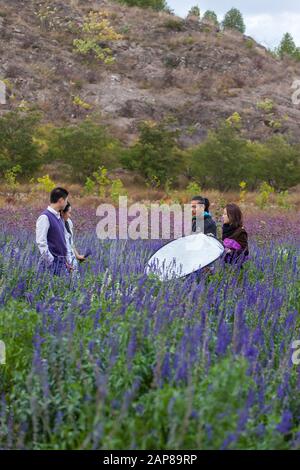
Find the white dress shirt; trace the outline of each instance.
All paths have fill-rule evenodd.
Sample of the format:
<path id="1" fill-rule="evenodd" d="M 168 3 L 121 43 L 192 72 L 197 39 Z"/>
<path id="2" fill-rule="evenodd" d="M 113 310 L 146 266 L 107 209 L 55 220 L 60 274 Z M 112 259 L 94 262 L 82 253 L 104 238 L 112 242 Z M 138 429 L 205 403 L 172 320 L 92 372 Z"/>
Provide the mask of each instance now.
<path id="1" fill-rule="evenodd" d="M 42 258 L 49 264 L 53 263 L 54 258 L 49 249 L 48 245 L 47 236 L 50 224 L 48 217 L 43 213 L 38 219 L 36 223 L 36 241 Z M 55 210 L 50 206 L 48 206 L 47 210 L 54 214 L 58 218 L 56 219 L 61 219 L 60 213 Z"/>

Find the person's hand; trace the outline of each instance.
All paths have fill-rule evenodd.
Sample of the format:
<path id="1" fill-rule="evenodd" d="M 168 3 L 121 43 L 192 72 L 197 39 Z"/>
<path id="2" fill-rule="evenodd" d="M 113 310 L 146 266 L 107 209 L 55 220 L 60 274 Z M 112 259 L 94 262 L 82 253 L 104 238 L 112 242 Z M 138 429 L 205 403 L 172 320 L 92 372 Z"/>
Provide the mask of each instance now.
<path id="1" fill-rule="evenodd" d="M 77 260 L 82 261 L 84 261 L 85 260 L 85 256 L 81 255 L 78 255 L 77 258 Z"/>
<path id="2" fill-rule="evenodd" d="M 67 270 L 70 272 L 74 271 L 74 267 L 68 263 L 66 263 Z"/>

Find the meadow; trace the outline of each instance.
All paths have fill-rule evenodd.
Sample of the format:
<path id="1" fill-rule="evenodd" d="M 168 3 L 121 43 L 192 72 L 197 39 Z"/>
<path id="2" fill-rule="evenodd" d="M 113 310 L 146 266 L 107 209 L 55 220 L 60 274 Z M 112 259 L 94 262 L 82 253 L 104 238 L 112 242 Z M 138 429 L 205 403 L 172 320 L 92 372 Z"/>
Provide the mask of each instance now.
<path id="1" fill-rule="evenodd" d="M 34 240 L 34 224 L 40 208 L 18 207 L 0 207 L 0 339 L 6 344 L 6 365 L 0 365 L 0 449 L 300 449 L 300 368 L 292 362 L 292 343 L 300 338 L 300 305 L 299 258 L 300 224 L 299 211 L 254 212 L 247 214 L 245 222 L 250 238 L 250 259 L 242 269 L 217 262 L 215 273 L 210 276 L 203 275 L 199 285 L 193 276 L 163 284 L 143 273 L 146 260 L 164 241 L 99 241 L 95 234 L 95 213 L 91 207 L 78 207 L 74 212 L 77 245 L 83 249 L 89 247 L 93 253 L 90 260 L 80 266 L 80 279 L 65 277 L 54 279 L 38 268 L 38 255 Z"/>

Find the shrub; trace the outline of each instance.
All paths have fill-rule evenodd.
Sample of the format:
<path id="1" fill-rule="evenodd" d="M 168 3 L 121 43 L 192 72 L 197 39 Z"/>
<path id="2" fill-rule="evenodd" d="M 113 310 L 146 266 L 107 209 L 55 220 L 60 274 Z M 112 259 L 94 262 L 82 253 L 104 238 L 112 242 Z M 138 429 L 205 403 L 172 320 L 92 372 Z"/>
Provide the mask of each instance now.
<path id="1" fill-rule="evenodd" d="M 111 186 L 109 192 L 111 198 L 114 203 L 117 204 L 120 196 L 127 196 L 127 191 L 126 191 L 122 182 L 120 179 L 116 179 L 111 182 Z"/>
<path id="2" fill-rule="evenodd" d="M 245 43 L 247 49 L 253 49 L 255 44 L 255 42 L 251 39 L 247 39 Z"/>
<path id="3" fill-rule="evenodd" d="M 108 187 L 110 186 L 111 182 L 109 178 L 107 176 L 107 169 L 102 166 L 97 169 L 97 171 L 93 172 L 93 176 L 98 187 L 99 197 L 101 198 L 105 198 L 107 194 Z"/>
<path id="4" fill-rule="evenodd" d="M 174 18 L 175 19 L 171 18 L 164 22 L 165 27 L 171 30 L 176 31 L 183 31 L 184 27 L 184 24 L 182 20 Z"/>
<path id="5" fill-rule="evenodd" d="M 129 169 L 139 171 L 147 180 L 151 180 L 155 177 L 159 180 L 160 185 L 164 185 L 169 178 L 177 177 L 184 168 L 184 157 L 177 145 L 176 139 L 178 136 L 178 131 L 169 130 L 164 122 L 158 123 L 150 121 L 144 121 L 139 126 L 140 136 L 138 142 L 133 146 L 123 153 L 122 160 L 123 164 Z"/>
<path id="6" fill-rule="evenodd" d="M 85 194 L 90 195 L 94 193 L 95 191 L 96 183 L 89 177 L 87 177 L 86 180 L 84 187 L 84 190 Z"/>
<path id="7" fill-rule="evenodd" d="M 281 192 L 277 194 L 276 201 L 278 206 L 284 209 L 291 209 L 292 205 L 290 203 L 288 199 L 289 198 L 289 194 L 288 190 L 284 191 L 281 191 Z"/>
<path id="8" fill-rule="evenodd" d="M 234 125 L 230 118 L 215 131 L 210 131 L 206 140 L 201 144 L 195 147 L 188 152 L 190 159 L 190 174 L 198 180 L 202 186 L 222 190 L 238 190 L 240 182 L 246 179 L 249 190 L 257 189 L 264 180 L 276 190 L 283 191 L 300 183 L 300 149 L 298 145 L 292 145 L 281 135 L 274 136 L 263 143 L 247 140 L 240 135 L 240 125 Z"/>
<path id="9" fill-rule="evenodd" d="M 293 38 L 290 33 L 286 33 L 283 37 L 279 46 L 277 50 L 277 54 L 282 58 L 286 55 L 292 57 L 295 55 L 297 50 L 296 45 Z"/>
<path id="10" fill-rule="evenodd" d="M 92 108 L 92 106 L 88 103 L 83 100 L 78 96 L 75 96 L 73 100 L 73 104 L 83 109 L 88 110 Z"/>
<path id="11" fill-rule="evenodd" d="M 247 193 L 246 186 L 247 188 L 247 183 L 245 181 L 241 181 L 239 185 L 240 189 L 240 196 L 239 198 L 241 203 L 243 203 L 245 202 L 245 198 Z"/>
<path id="12" fill-rule="evenodd" d="M 161 11 L 165 10 L 166 11 L 169 9 L 165 0 L 119 0 L 120 3 L 126 4 L 130 6 L 137 6 L 143 8 L 151 8 L 157 11 Z"/>
<path id="13" fill-rule="evenodd" d="M 257 108 L 266 112 L 266 113 L 270 113 L 273 111 L 274 107 L 274 102 L 270 99 L 266 99 L 257 103 Z"/>
<path id="14" fill-rule="evenodd" d="M 37 189 L 44 192 L 49 193 L 54 189 L 56 185 L 54 181 L 52 180 L 48 174 L 41 177 L 37 178 L 37 182 L 38 184 Z"/>
<path id="15" fill-rule="evenodd" d="M 226 122 L 231 125 L 235 127 L 239 128 L 241 124 L 241 117 L 239 113 L 238 112 L 234 112 L 230 117 L 226 119 Z"/>
<path id="16" fill-rule="evenodd" d="M 116 162 L 119 148 L 119 142 L 110 136 L 105 126 L 99 125 L 88 118 L 79 124 L 66 127 L 56 128 L 52 130 L 46 155 L 48 161 L 62 161 L 72 166 L 72 175 L 75 180 L 82 182 L 102 165 L 108 168 L 112 168 Z"/>
<path id="17" fill-rule="evenodd" d="M 197 182 L 193 181 L 189 183 L 186 189 L 186 192 L 189 200 L 196 195 L 200 195 L 202 191 L 201 187 L 200 186 Z"/>
<path id="18" fill-rule="evenodd" d="M 300 150 L 299 146 L 289 144 L 285 138 L 279 134 L 271 138 L 264 143 L 265 150 L 264 157 L 262 161 L 263 165 L 260 174 L 260 176 L 264 175 L 264 179 L 269 182 L 269 184 L 277 190 L 283 191 L 300 183 Z"/>
<path id="19" fill-rule="evenodd" d="M 202 19 L 205 20 L 207 20 L 213 23 L 217 26 L 219 26 L 219 23 L 217 15 L 214 11 L 210 10 L 207 10 L 204 14 Z"/>
<path id="20" fill-rule="evenodd" d="M 241 13 L 238 9 L 234 8 L 233 8 L 227 12 L 225 16 L 223 21 L 223 25 L 224 29 L 233 29 L 238 31 L 244 34 L 246 29 L 242 14 Z"/>
<path id="21" fill-rule="evenodd" d="M 200 9 L 198 5 L 196 5 L 192 7 L 191 8 L 188 13 L 188 16 L 195 16 L 199 18 L 200 18 Z"/>
<path id="22" fill-rule="evenodd" d="M 268 182 L 263 182 L 260 187 L 259 192 L 259 194 L 256 199 L 256 202 L 261 209 L 263 209 L 268 205 L 270 201 L 270 197 L 274 192 L 274 188 L 267 183 Z"/>
<path id="23" fill-rule="evenodd" d="M 216 188 L 222 191 L 233 189 L 237 189 L 240 181 L 244 178 L 249 164 L 247 142 L 239 136 L 237 129 L 229 123 L 224 123 L 215 131 L 210 131 L 207 138 L 204 143 L 197 146 L 191 151 L 191 174 L 200 182 L 201 186 Z"/>
<path id="24" fill-rule="evenodd" d="M 5 172 L 4 177 L 5 182 L 8 189 L 10 191 L 11 191 L 14 195 L 17 190 L 19 186 L 19 184 L 17 180 L 17 175 L 22 172 L 22 169 L 20 165 L 16 165 L 10 169 Z"/>
<path id="25" fill-rule="evenodd" d="M 106 43 L 122 39 L 122 36 L 114 31 L 107 18 L 107 14 L 103 12 L 90 12 L 88 16 L 85 19 L 81 28 L 82 38 L 73 40 L 73 44 L 76 52 L 85 55 L 92 55 L 106 64 L 112 64 L 115 60 L 112 56 L 112 51 L 108 46 L 104 46 L 100 43 Z"/>
<path id="26" fill-rule="evenodd" d="M 34 135 L 40 116 L 36 113 L 31 112 L 23 113 L 20 111 L 14 111 L 5 114 L 4 116 L 0 117 L 0 175 L 4 176 L 5 172 L 18 165 L 22 168 L 22 174 L 26 176 L 32 174 L 38 169 L 42 162 L 39 146 L 34 140 Z"/>

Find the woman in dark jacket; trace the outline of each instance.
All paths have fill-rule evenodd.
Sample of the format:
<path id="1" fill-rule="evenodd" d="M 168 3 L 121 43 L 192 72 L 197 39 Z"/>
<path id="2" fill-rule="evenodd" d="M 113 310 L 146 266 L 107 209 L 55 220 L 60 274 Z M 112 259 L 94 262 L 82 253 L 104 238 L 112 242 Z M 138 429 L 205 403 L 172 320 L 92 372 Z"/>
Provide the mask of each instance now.
<path id="1" fill-rule="evenodd" d="M 225 254 L 224 259 L 226 263 L 242 263 L 248 259 L 249 252 L 248 243 L 248 235 L 243 225 L 243 217 L 240 208 L 235 204 L 231 203 L 226 206 L 224 210 L 223 217 L 222 239 L 225 250 Z"/>

